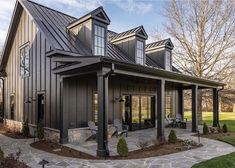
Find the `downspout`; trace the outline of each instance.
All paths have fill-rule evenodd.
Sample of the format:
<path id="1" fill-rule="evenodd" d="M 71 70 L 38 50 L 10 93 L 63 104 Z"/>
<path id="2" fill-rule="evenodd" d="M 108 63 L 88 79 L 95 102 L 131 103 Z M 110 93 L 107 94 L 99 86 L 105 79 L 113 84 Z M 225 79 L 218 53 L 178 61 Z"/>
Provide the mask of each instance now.
<path id="1" fill-rule="evenodd" d="M 1 121 L 2 123 L 3 121 L 3 120 L 5 117 L 5 115 L 4 111 L 5 107 L 4 108 L 5 104 L 5 93 L 4 95 L 5 91 L 4 80 L 4 78 L 0 77 L 0 78 L 2 81 L 2 108 L 3 116 L 1 117 L 3 117 Z"/>

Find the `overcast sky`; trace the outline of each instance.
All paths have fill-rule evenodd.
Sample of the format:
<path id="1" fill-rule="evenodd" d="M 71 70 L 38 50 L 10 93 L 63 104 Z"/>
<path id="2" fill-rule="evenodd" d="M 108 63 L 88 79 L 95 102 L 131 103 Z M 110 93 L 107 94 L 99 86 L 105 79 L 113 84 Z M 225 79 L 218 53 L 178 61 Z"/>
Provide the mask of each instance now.
<path id="1" fill-rule="evenodd" d="M 165 4 L 164 0 L 34 0 L 35 2 L 40 3 L 49 7 L 63 12 L 76 17 L 79 17 L 96 8 L 102 5 L 107 13 L 111 20 L 111 24 L 109 25 L 109 29 L 114 31 L 121 32 L 140 25 L 143 25 L 149 35 L 153 32 L 156 27 L 160 29 L 163 22 L 163 17 L 161 14 Z M 4 45 L 6 35 L 8 30 L 9 24 L 12 14 L 16 0 L 0 0 L 0 48 Z"/>

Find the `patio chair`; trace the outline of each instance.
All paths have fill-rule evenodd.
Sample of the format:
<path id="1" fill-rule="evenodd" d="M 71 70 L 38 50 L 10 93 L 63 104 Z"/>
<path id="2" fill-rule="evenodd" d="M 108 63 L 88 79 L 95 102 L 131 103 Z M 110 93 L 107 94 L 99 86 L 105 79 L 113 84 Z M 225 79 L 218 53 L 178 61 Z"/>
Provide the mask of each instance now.
<path id="1" fill-rule="evenodd" d="M 174 119 L 169 118 L 166 116 L 164 120 L 165 126 L 166 127 L 172 127 L 174 123 Z"/>
<path id="2" fill-rule="evenodd" d="M 93 139 L 97 138 L 97 134 L 98 130 L 97 127 L 93 121 L 89 121 L 88 124 L 89 128 L 91 132 L 91 136 L 87 138 L 87 140 L 92 139 Z"/>
<path id="3" fill-rule="evenodd" d="M 187 118 L 182 118 L 184 117 L 180 114 L 176 114 L 176 122 L 179 128 L 182 128 L 186 129 L 187 122 Z"/>
<path id="4" fill-rule="evenodd" d="M 115 133 L 117 137 L 125 133 L 127 138 L 128 135 L 128 131 L 129 127 L 130 126 L 122 124 L 120 120 L 118 119 L 114 119 L 114 126 L 116 130 Z"/>

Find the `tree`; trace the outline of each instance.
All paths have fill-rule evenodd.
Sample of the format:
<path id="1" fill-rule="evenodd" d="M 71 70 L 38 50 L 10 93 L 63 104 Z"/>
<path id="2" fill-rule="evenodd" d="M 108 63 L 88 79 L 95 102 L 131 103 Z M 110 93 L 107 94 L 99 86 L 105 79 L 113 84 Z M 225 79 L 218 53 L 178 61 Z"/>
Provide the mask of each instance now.
<path id="1" fill-rule="evenodd" d="M 202 0 L 203 1 L 196 0 L 180 1 L 172 0 L 167 2 L 166 7 L 163 14 L 166 18 L 166 23 L 164 26 L 165 33 L 169 35 L 173 39 L 175 47 L 173 52 L 174 64 L 183 72 L 194 76 L 212 80 L 216 80 L 222 82 L 229 82 L 234 71 L 235 35 L 235 5 L 234 1 Z M 202 98 L 202 92 L 199 92 L 198 102 L 199 113 L 201 112 Z M 201 122 L 201 117 L 199 119 Z"/>

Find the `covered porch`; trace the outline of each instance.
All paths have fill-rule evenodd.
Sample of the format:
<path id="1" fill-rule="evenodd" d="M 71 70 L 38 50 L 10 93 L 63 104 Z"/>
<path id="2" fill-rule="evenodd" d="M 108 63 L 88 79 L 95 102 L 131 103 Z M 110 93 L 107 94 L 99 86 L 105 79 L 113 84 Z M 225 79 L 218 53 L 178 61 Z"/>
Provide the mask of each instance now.
<path id="1" fill-rule="evenodd" d="M 143 66 L 119 61 L 104 57 L 92 57 L 70 58 L 74 63 L 75 59 L 78 63 L 59 67 L 54 69 L 54 73 L 60 75 L 62 88 L 62 102 L 61 125 L 60 133 L 61 143 L 68 143 L 68 133 L 69 123 L 68 106 L 70 106 L 70 102 L 66 101 L 70 95 L 68 83 L 68 79 L 84 75 L 86 76 L 92 75 L 95 79 L 95 83 L 98 100 L 97 108 L 98 110 L 97 123 L 98 129 L 97 150 L 96 152 L 98 156 L 107 156 L 109 153 L 109 147 L 115 144 L 115 140 L 108 142 L 108 127 L 110 111 L 109 106 L 115 102 L 110 102 L 110 90 L 109 88 L 111 79 L 117 78 L 117 76 L 125 76 L 125 80 L 130 80 L 131 83 L 133 78 L 145 81 L 145 85 L 149 85 L 149 80 L 154 87 L 151 91 L 151 95 L 154 96 L 154 107 L 153 105 L 154 112 L 151 118 L 153 126 L 152 131 L 157 133 L 149 133 L 156 138 L 159 139 L 165 138 L 166 135 L 164 122 L 166 109 L 165 104 L 166 89 L 167 85 L 174 85 L 177 91 L 177 108 L 177 112 L 183 116 L 183 90 L 187 89 L 191 89 L 192 93 L 192 118 L 191 131 L 195 133 L 198 129 L 198 121 L 197 117 L 198 109 L 198 89 L 211 89 L 213 92 L 213 125 L 217 126 L 219 121 L 218 114 L 218 91 L 219 87 L 224 85 L 224 84 L 199 78 L 197 78 L 179 73 L 158 69 L 151 67 Z M 53 56 L 53 60 L 57 62 L 63 62 L 64 58 Z M 132 95 L 134 94 L 141 95 L 141 87 L 138 92 L 133 92 L 127 94 Z M 117 99 L 125 94 L 121 90 L 118 94 Z M 93 108 L 88 105 L 85 109 Z M 134 134 L 139 132 L 130 132 Z M 119 119 L 123 119 L 121 115 Z"/>

